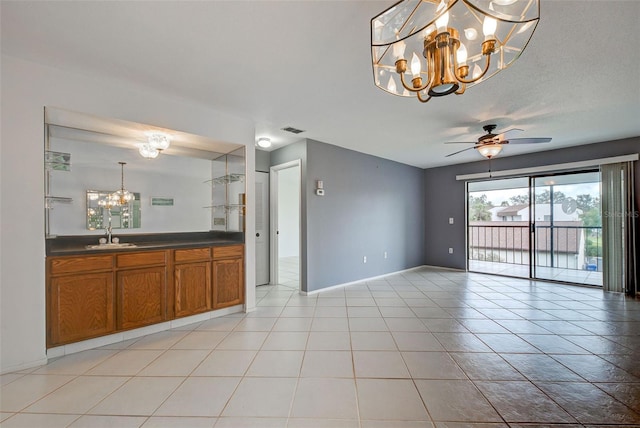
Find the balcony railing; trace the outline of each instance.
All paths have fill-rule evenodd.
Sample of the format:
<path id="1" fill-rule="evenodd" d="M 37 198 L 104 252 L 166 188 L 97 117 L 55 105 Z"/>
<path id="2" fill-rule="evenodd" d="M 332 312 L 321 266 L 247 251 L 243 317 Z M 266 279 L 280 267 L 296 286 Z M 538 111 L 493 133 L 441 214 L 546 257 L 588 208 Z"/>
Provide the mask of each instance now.
<path id="1" fill-rule="evenodd" d="M 546 222 L 538 223 L 534 227 L 534 262 L 536 266 L 568 269 L 600 271 L 602 256 L 602 232 L 601 227 L 590 227 L 567 225 L 551 225 Z M 481 261 L 522 265 L 528 265 L 531 247 L 530 240 L 530 226 L 524 222 L 517 224 L 487 224 L 471 224 L 468 229 L 469 259 Z"/>

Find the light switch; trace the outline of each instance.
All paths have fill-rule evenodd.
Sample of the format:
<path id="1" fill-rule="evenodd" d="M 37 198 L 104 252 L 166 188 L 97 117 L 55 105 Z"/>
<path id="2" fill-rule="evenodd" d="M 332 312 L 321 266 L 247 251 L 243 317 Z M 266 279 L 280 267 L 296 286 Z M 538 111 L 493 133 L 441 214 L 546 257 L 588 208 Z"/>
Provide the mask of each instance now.
<path id="1" fill-rule="evenodd" d="M 454 224 L 454 218 L 452 217 L 449 218 L 449 223 L 450 225 Z"/>

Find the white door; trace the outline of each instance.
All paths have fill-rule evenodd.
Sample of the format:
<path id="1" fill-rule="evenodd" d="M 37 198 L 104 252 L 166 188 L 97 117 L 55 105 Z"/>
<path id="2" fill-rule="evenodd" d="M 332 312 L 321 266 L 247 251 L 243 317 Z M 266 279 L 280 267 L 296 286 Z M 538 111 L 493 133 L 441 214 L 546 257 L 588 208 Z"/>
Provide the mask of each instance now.
<path id="1" fill-rule="evenodd" d="M 269 173 L 261 172 L 256 172 L 256 185 L 255 187 L 256 201 L 256 285 L 261 285 L 268 284 L 270 275 L 269 270 L 269 254 L 270 250 L 269 241 Z"/>

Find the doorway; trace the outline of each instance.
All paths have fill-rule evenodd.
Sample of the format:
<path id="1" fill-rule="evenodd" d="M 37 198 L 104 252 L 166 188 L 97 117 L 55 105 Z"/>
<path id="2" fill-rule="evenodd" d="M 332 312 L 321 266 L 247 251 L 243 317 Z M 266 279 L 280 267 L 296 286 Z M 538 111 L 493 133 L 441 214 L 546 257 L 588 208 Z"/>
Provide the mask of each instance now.
<path id="1" fill-rule="evenodd" d="M 300 159 L 271 167 L 271 195 L 270 202 L 271 224 L 271 284 L 298 290 L 300 289 L 300 246 L 301 234 L 300 230 L 301 206 L 301 166 Z"/>
<path id="2" fill-rule="evenodd" d="M 598 170 L 581 172 L 473 182 L 467 184 L 467 255 L 469 271 L 499 274 L 509 276 L 602 286 L 602 238 L 600 196 L 600 175 Z"/>
<path id="3" fill-rule="evenodd" d="M 269 261 L 270 257 L 269 234 L 269 172 L 255 171 L 256 181 L 255 191 L 256 199 L 256 286 L 268 284 L 270 280 L 270 265 Z"/>

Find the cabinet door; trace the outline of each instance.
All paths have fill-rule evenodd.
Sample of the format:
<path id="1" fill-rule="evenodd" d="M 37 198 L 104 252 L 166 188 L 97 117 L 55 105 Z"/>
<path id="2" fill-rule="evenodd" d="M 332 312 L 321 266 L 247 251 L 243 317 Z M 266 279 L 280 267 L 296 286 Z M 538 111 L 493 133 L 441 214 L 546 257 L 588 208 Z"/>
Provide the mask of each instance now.
<path id="1" fill-rule="evenodd" d="M 174 293 L 175 316 L 180 317 L 186 316 L 206 311 L 211 309 L 212 290 L 211 287 L 211 262 L 202 262 L 198 263 L 176 264 L 174 270 Z"/>
<path id="2" fill-rule="evenodd" d="M 117 329 L 130 329 L 164 321 L 166 317 L 166 267 L 160 267 L 117 271 Z"/>
<path id="3" fill-rule="evenodd" d="M 244 279 L 243 258 L 234 258 L 232 259 L 214 260 L 213 265 L 213 308 L 218 309 L 243 303 L 244 299 Z"/>
<path id="4" fill-rule="evenodd" d="M 111 271 L 102 273 L 89 273 L 50 278 L 49 303 L 49 312 L 50 346 L 58 345 L 86 339 L 115 332 L 114 311 L 114 296 L 113 275 Z"/>

